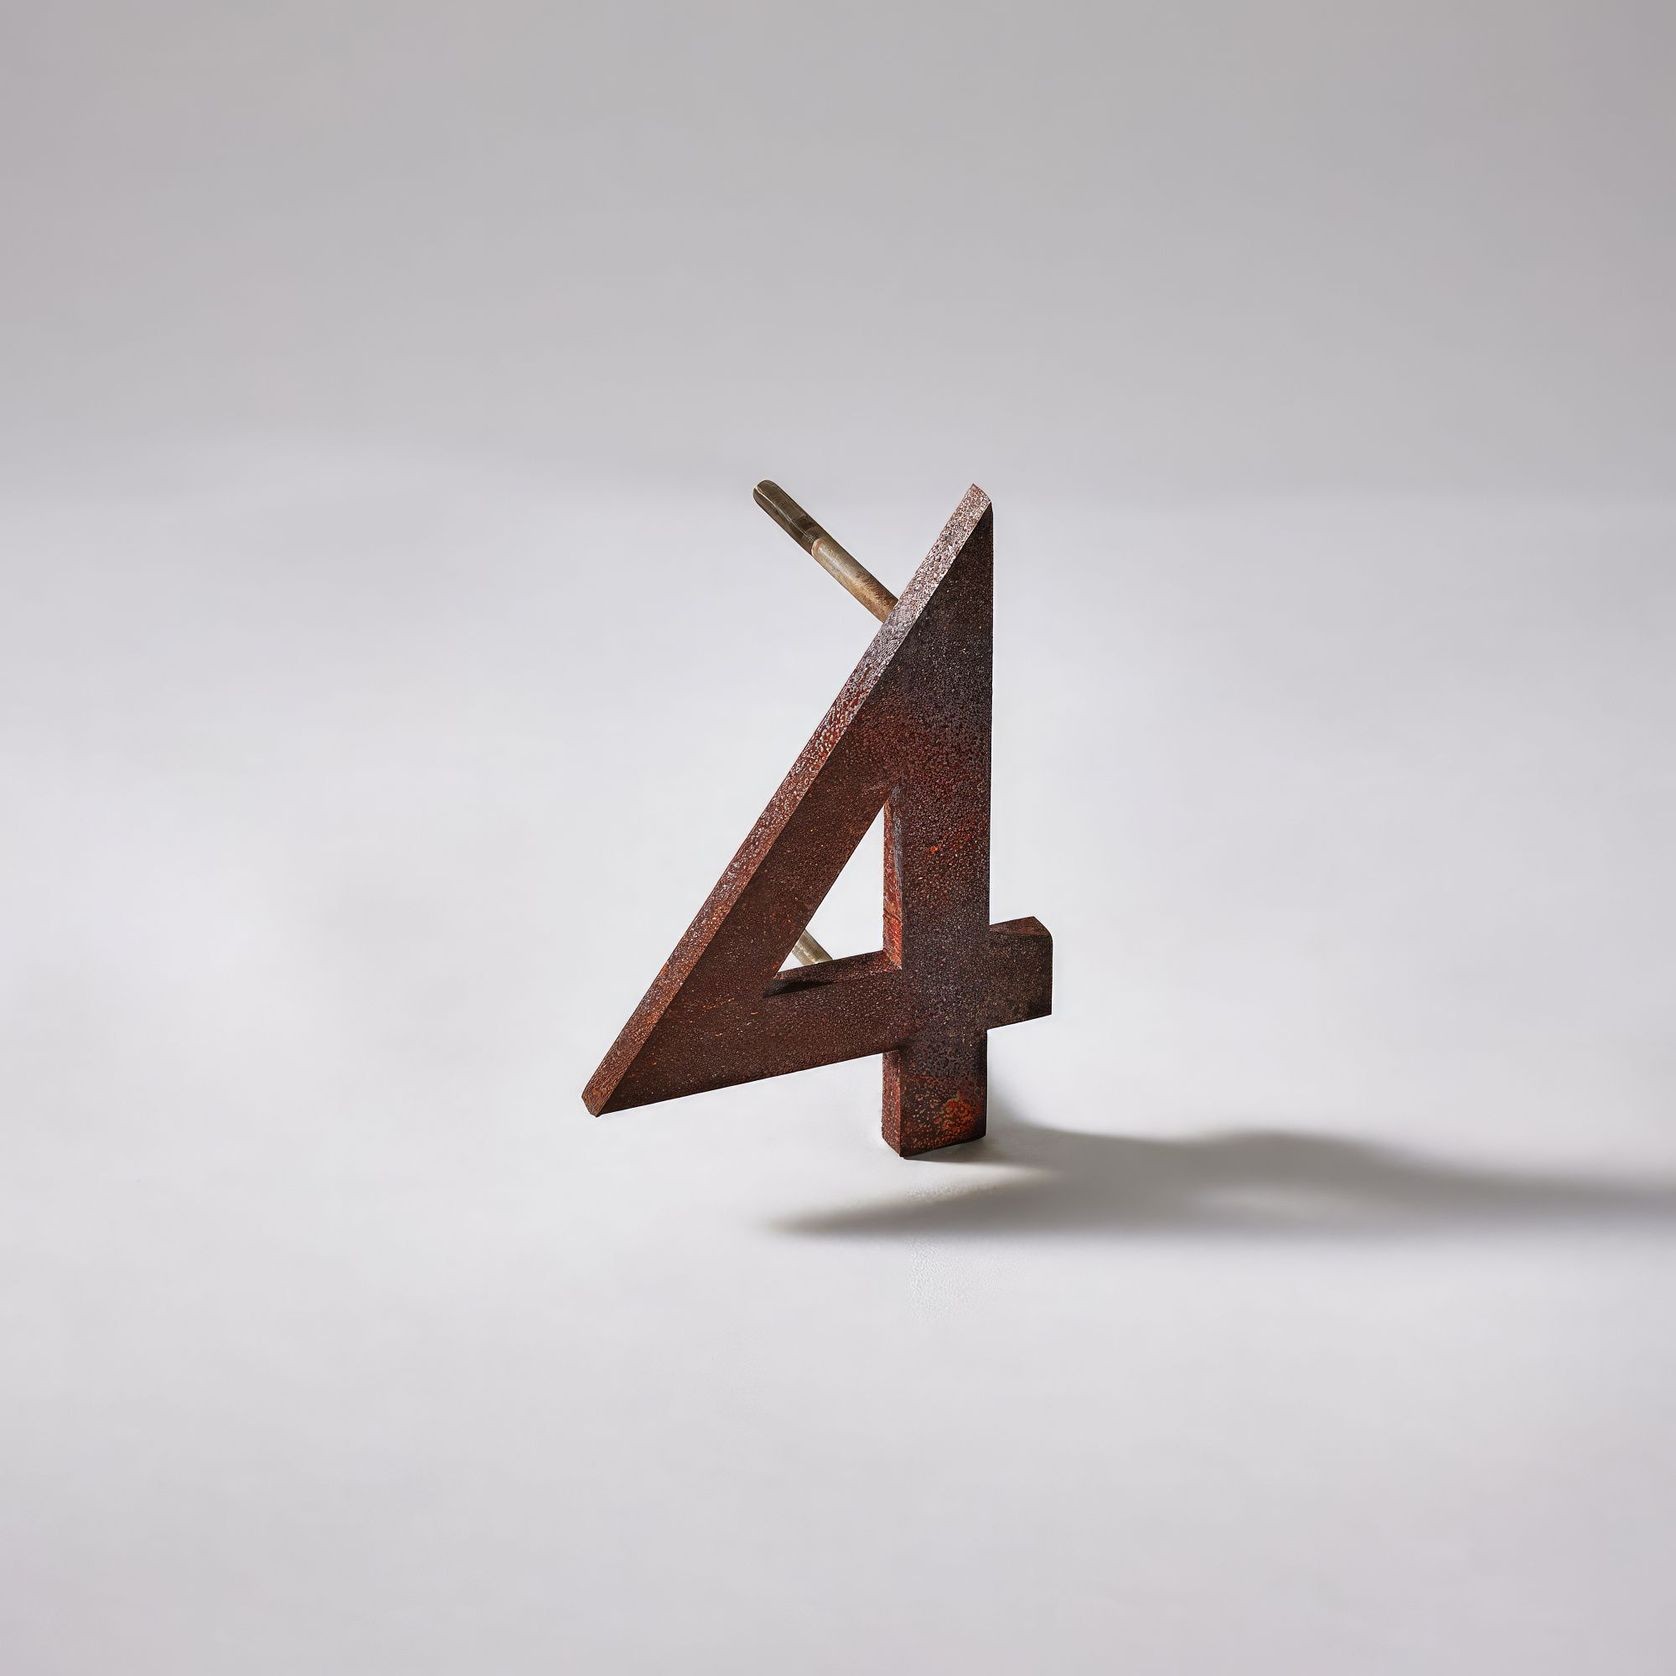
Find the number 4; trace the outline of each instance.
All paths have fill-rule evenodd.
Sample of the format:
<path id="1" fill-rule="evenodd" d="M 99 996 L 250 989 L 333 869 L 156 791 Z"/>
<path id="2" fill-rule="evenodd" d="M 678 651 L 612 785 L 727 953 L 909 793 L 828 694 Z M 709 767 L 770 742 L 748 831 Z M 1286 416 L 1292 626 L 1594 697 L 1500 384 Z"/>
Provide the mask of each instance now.
<path id="1" fill-rule="evenodd" d="M 596 1115 L 871 1054 L 884 1054 L 883 1128 L 886 1141 L 904 1157 L 979 1138 L 985 1132 L 987 1031 L 1051 1011 L 1051 937 L 1036 919 L 988 922 L 992 603 L 992 510 L 986 495 L 969 490 L 820 725 L 588 1084 L 583 1101 Z M 885 811 L 884 947 L 880 952 L 782 971 L 788 953 L 881 808 Z"/>

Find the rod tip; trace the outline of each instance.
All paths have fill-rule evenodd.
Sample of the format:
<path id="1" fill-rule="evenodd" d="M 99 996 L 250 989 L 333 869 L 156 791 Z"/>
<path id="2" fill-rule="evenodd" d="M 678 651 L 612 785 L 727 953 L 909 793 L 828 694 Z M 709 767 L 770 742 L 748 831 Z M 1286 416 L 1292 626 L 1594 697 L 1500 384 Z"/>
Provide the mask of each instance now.
<path id="1" fill-rule="evenodd" d="M 806 551 L 812 552 L 815 544 L 825 533 L 821 526 L 794 500 L 772 480 L 761 480 L 752 492 L 755 502 Z"/>

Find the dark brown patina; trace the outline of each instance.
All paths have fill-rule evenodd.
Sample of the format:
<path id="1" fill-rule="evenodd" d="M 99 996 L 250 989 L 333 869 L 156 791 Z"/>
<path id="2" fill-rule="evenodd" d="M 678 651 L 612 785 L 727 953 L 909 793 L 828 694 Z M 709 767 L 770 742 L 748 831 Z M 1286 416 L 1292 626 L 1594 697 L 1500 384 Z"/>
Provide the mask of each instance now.
<path id="1" fill-rule="evenodd" d="M 992 581 L 992 510 L 985 494 L 969 490 L 799 758 L 589 1082 L 583 1098 L 598 1114 L 876 1053 L 884 1059 L 884 1135 L 900 1154 L 911 1155 L 978 1138 L 985 1132 L 987 1030 L 1051 1011 L 1051 937 L 1034 918 L 988 924 Z M 794 943 L 881 808 L 885 811 L 885 934 L 881 952 L 783 970 Z"/>

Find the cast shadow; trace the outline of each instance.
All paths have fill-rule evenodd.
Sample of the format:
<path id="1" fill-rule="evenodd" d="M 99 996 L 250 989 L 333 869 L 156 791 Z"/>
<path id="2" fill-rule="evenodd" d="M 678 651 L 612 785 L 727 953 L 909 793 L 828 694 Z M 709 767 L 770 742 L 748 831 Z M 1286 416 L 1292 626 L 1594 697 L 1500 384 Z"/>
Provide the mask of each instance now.
<path id="1" fill-rule="evenodd" d="M 1357 1239 L 1496 1235 L 1525 1230 L 1676 1233 L 1676 1177 L 1641 1179 L 1460 1164 L 1389 1146 L 1319 1134 L 1277 1130 L 1243 1130 L 1170 1140 L 1091 1134 L 1038 1125 L 993 1111 L 988 1139 L 912 1162 L 903 1198 L 806 1214 L 776 1223 L 781 1232 L 810 1236 L 861 1238 L 1111 1238 Z M 941 1176 L 927 1193 L 926 1170 Z"/>

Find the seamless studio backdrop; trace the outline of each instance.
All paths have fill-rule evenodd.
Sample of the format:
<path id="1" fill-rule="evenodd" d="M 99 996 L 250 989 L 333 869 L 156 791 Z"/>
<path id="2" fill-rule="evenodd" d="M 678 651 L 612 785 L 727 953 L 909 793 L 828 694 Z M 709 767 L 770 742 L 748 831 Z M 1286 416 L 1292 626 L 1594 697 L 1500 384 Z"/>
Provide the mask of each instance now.
<path id="1" fill-rule="evenodd" d="M 1666 1676 L 1676 1518 L 1676 752 L 1675 13 L 1635 1 L 990 6 L 87 4 L 13 8 L 0 29 L 0 762 L 0 1666 L 11 1676 L 913 1671 Z M 898 588 L 972 480 L 997 504 L 994 918 L 1034 913 L 1056 934 L 1056 1014 L 991 1037 L 992 1139 L 911 1164 L 882 1148 L 872 1060 L 594 1121 L 578 1090 L 863 649 L 874 625 L 750 504 L 770 475 Z M 879 946 L 876 838 L 814 921 L 835 953 Z"/>

